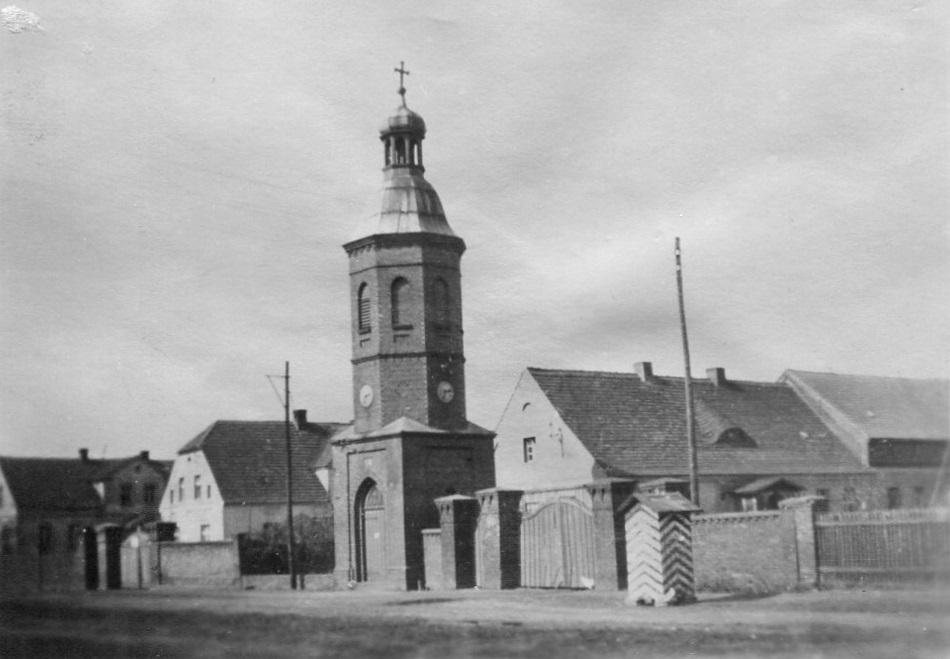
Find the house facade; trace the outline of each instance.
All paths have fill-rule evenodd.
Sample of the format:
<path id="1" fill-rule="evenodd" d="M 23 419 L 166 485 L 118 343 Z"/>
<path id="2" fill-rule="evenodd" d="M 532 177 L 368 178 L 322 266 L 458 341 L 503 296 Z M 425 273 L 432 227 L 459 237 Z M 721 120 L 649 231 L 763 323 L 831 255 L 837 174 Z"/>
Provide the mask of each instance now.
<path id="1" fill-rule="evenodd" d="M 148 450 L 127 458 L 115 459 L 92 459 L 86 449 L 80 449 L 79 458 L 34 458 L 0 457 L 0 562 L 3 581 L 12 588 L 51 588 L 81 585 L 83 577 L 80 562 L 84 536 L 89 536 L 93 562 L 97 561 L 94 551 L 96 530 L 106 526 L 127 529 L 157 519 L 159 498 L 167 480 L 170 463 L 150 459 Z"/>
<path id="2" fill-rule="evenodd" d="M 689 465 L 683 378 L 654 376 L 651 363 L 636 364 L 636 373 L 591 372 L 529 368 L 522 375 L 497 426 L 496 477 L 499 488 L 534 490 L 580 486 L 606 477 L 635 480 L 642 489 L 688 492 Z M 787 384 L 730 381 L 722 368 L 708 370 L 706 379 L 693 380 L 700 506 L 707 512 L 774 509 L 780 500 L 793 495 L 816 494 L 824 497 L 829 510 L 884 508 L 887 502 L 875 471 L 861 462 Z"/>
<path id="3" fill-rule="evenodd" d="M 287 519 L 287 462 L 285 424 L 281 421 L 221 421 L 212 424 L 179 450 L 160 507 L 162 520 L 176 523 L 178 530 L 177 539 L 182 542 L 218 541 L 233 538 L 240 534 L 258 532 L 267 524 L 284 524 Z M 294 513 L 325 519 L 333 518 L 329 494 L 320 474 L 325 480 L 330 458 L 328 438 L 344 424 L 307 422 L 305 411 L 299 410 L 291 430 L 292 489 Z"/>

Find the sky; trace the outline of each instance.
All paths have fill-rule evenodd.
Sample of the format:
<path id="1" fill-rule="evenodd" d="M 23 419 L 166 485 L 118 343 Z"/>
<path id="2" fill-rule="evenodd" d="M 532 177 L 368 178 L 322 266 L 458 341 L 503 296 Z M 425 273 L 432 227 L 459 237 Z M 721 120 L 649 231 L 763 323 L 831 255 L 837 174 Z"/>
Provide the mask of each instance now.
<path id="1" fill-rule="evenodd" d="M 342 246 L 365 217 L 378 210 L 382 157 L 378 128 L 399 104 L 397 65 L 406 61 L 407 104 L 427 120 L 426 175 L 439 194 L 450 224 L 469 246 L 462 260 L 468 415 L 473 422 L 494 429 L 524 367 L 632 371 L 634 362 L 651 361 L 658 376 L 684 374 L 672 245 L 680 236 L 693 376 L 721 366 L 732 379 L 775 381 L 785 369 L 947 379 L 950 369 L 947 20 L 939 2 L 843 0 L 833 3 L 771 0 L 466 3 L 260 1 L 17 0 L 0 11 L 0 449 L 4 455 L 71 456 L 84 446 L 96 457 L 121 457 L 146 449 L 166 459 L 216 419 L 282 419 L 282 403 L 269 378 L 290 362 L 292 405 L 319 421 L 352 419 L 347 259 Z"/>

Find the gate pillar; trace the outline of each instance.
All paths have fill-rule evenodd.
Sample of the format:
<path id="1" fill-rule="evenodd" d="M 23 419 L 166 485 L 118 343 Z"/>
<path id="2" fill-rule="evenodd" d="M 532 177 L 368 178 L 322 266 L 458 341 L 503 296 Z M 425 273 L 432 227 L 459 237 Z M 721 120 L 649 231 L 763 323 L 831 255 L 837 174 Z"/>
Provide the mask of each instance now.
<path id="1" fill-rule="evenodd" d="M 632 495 L 625 503 L 625 528 L 628 574 L 628 586 L 627 603 L 663 606 L 695 601 L 695 593 L 691 528 L 691 515 L 701 510 L 680 494 L 647 495 L 639 492 Z"/>
<path id="2" fill-rule="evenodd" d="M 476 542 L 477 566 L 477 585 L 484 589 L 511 589 L 520 587 L 521 571 L 521 556 L 520 537 L 521 531 L 520 504 L 523 491 L 493 488 L 476 491 L 479 506 Z"/>
<path id="3" fill-rule="evenodd" d="M 448 590 L 460 588 L 471 588 L 476 585 L 475 574 L 475 526 L 477 519 L 478 507 L 476 498 L 460 495 L 451 495 L 434 500 L 440 512 L 441 541 L 442 547 L 442 588 Z"/>
<path id="4" fill-rule="evenodd" d="M 618 514 L 621 504 L 628 499 L 634 488 L 634 482 L 616 479 L 604 479 L 585 485 L 591 497 L 594 526 L 594 561 L 595 567 L 594 582 L 596 589 L 612 591 L 625 589 L 627 578 L 624 521 L 623 515 Z"/>

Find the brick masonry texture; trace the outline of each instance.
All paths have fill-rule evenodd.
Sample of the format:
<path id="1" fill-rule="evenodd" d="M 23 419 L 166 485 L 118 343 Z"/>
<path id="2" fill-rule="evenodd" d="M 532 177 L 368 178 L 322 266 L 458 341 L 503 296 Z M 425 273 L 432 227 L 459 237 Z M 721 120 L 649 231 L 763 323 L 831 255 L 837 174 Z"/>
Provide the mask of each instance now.
<path id="1" fill-rule="evenodd" d="M 161 583 L 167 585 L 204 585 L 231 586 L 241 583 L 238 546 L 237 541 L 190 543 L 160 542 L 161 570 Z"/>
<path id="2" fill-rule="evenodd" d="M 794 515 L 789 511 L 771 511 L 767 512 L 723 514 L 694 516 L 692 526 L 695 575 L 697 590 L 712 590 L 770 592 L 794 588 L 798 585 Z"/>

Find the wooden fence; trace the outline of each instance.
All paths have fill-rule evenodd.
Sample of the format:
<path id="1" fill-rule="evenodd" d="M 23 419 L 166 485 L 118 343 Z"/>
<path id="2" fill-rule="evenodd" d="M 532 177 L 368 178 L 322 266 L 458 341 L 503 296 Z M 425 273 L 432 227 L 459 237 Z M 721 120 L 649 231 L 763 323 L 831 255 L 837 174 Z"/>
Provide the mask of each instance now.
<path id="1" fill-rule="evenodd" d="M 950 583 L 950 509 L 901 509 L 898 510 L 818 514 L 815 523 L 819 579 L 821 586 L 850 585 L 894 585 L 914 583 Z"/>

